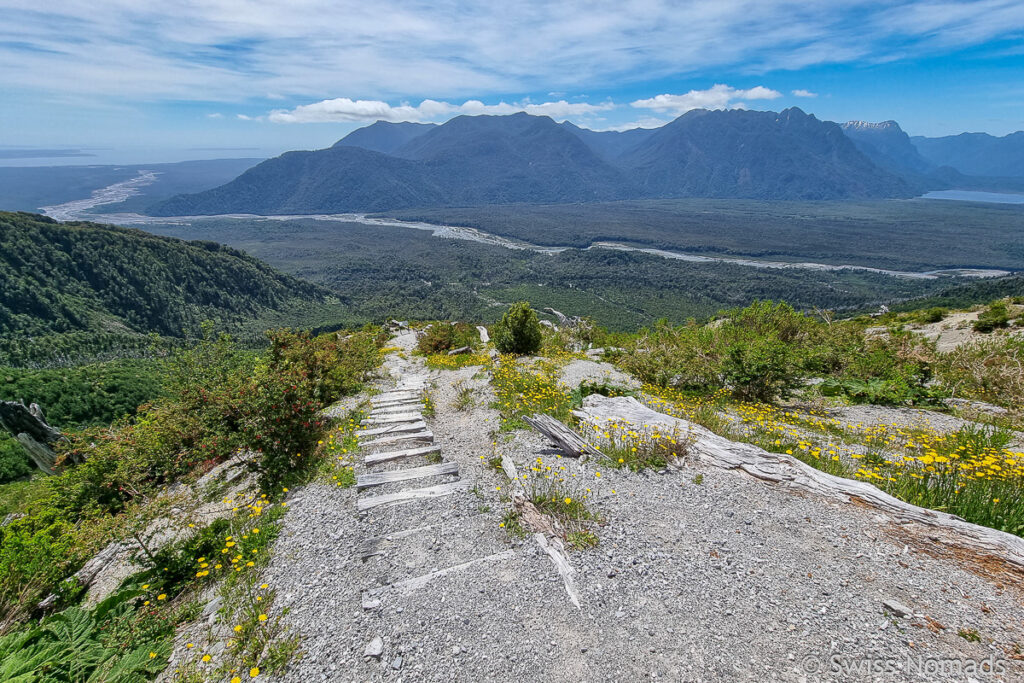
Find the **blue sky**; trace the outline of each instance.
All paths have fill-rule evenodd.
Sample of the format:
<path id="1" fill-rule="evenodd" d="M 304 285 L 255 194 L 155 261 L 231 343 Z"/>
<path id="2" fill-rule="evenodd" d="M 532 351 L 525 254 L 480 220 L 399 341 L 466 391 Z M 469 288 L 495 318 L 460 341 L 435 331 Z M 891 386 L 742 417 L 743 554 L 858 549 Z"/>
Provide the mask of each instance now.
<path id="1" fill-rule="evenodd" d="M 0 0 L 0 87 L 6 105 L 0 109 L 0 149 L 73 147 L 98 155 L 77 160 L 159 161 L 220 156 L 265 156 L 289 149 L 325 147 L 351 130 L 378 119 L 440 122 L 455 115 L 526 110 L 599 130 L 658 125 L 695 107 L 781 109 L 794 105 L 830 121 L 896 119 L 909 133 L 936 136 L 976 130 L 1002 135 L 1024 128 L 1024 3 L 1019 0 L 921 1 L 791 0 L 519 0 L 515 2 L 292 0 L 49 0 Z"/>

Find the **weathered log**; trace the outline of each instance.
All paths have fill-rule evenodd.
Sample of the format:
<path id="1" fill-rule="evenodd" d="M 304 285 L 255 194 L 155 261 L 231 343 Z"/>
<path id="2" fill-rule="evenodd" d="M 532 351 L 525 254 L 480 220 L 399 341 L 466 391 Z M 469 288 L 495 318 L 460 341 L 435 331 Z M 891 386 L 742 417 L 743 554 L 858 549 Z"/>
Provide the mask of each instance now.
<path id="1" fill-rule="evenodd" d="M 465 346 L 450 350 L 447 355 L 451 356 L 469 353 L 472 351 L 472 347 L 468 346 Z"/>
<path id="2" fill-rule="evenodd" d="M 68 579 L 77 582 L 79 588 L 87 588 L 92 585 L 100 574 L 120 553 L 126 547 L 118 542 L 113 542 L 108 545 Z M 40 602 L 37 607 L 41 610 L 46 611 L 52 608 L 58 600 L 57 594 L 52 593 Z"/>
<path id="3" fill-rule="evenodd" d="M 574 431 L 559 421 L 547 415 L 538 414 L 531 417 L 523 417 L 524 421 L 536 430 L 546 436 L 568 455 L 575 457 L 600 455 L 600 451 L 589 445 Z"/>
<path id="4" fill-rule="evenodd" d="M 485 326 L 477 326 L 477 330 L 478 330 L 481 342 L 485 344 L 489 342 L 490 340 L 489 334 Z"/>
<path id="5" fill-rule="evenodd" d="M 39 469 L 48 474 L 54 474 L 57 456 L 52 446 L 65 439 L 61 432 L 47 423 L 41 408 L 34 403 L 27 407 L 22 402 L 0 401 L 0 425 L 8 431 L 20 442 Z"/>
<path id="6" fill-rule="evenodd" d="M 665 433 L 676 431 L 693 435 L 688 452 L 709 464 L 726 469 L 738 469 L 761 480 L 821 495 L 827 498 L 844 502 L 857 500 L 883 511 L 902 523 L 917 523 L 944 534 L 942 539 L 952 545 L 998 558 L 1024 571 L 1024 538 L 967 522 L 951 514 L 922 508 L 902 501 L 878 489 L 870 483 L 838 477 L 813 468 L 790 456 L 766 451 L 750 444 L 730 441 L 696 424 L 652 410 L 631 397 L 610 398 L 593 394 L 586 398 L 582 409 L 574 412 L 577 417 L 598 427 L 605 427 L 608 423 L 629 424 L 636 430 L 655 430 Z"/>

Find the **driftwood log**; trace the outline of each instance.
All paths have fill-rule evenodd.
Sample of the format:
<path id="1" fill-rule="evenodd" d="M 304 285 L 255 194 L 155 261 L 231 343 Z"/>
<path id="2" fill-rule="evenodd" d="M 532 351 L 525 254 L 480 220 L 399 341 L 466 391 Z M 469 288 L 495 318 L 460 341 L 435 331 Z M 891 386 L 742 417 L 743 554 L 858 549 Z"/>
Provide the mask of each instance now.
<path id="1" fill-rule="evenodd" d="M 451 356 L 464 354 L 472 352 L 472 347 L 468 346 L 463 346 L 449 351 L 448 350 L 447 355 Z"/>
<path id="2" fill-rule="evenodd" d="M 482 326 L 476 326 L 479 333 L 480 339 L 482 343 L 487 344 L 490 340 L 489 334 L 486 327 Z"/>
<path id="3" fill-rule="evenodd" d="M 586 443 L 583 438 L 574 431 L 559 421 L 547 415 L 537 414 L 530 417 L 524 417 L 523 420 L 533 428 L 544 435 L 559 447 L 564 453 L 573 457 L 600 455 L 600 451 Z"/>
<path id="4" fill-rule="evenodd" d="M 54 444 L 65 439 L 61 432 L 47 423 L 40 407 L 34 403 L 27 407 L 22 402 L 0 401 L 0 425 L 13 435 L 22 445 L 38 468 L 48 474 L 54 474 L 57 456 L 53 448 Z"/>
<path id="5" fill-rule="evenodd" d="M 573 413 L 585 422 L 602 428 L 611 422 L 619 424 L 628 423 L 636 430 L 648 429 L 669 432 L 675 430 L 693 435 L 689 453 L 709 464 L 726 469 L 737 469 L 764 481 L 818 494 L 831 499 L 846 502 L 857 500 L 885 512 L 901 523 L 917 523 L 934 532 L 932 539 L 1002 560 L 1020 570 L 1024 570 L 1024 538 L 967 522 L 956 516 L 919 507 L 902 501 L 865 482 L 837 477 L 813 468 L 790 456 L 766 451 L 750 444 L 734 442 L 719 436 L 700 426 L 650 409 L 631 397 L 609 398 L 592 394 L 586 398 L 582 409 Z"/>

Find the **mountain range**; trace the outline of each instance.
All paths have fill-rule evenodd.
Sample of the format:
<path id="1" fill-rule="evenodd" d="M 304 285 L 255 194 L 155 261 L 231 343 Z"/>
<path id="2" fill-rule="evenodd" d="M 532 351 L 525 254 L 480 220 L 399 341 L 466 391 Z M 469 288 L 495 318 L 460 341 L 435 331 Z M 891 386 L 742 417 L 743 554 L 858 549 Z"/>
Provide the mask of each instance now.
<path id="1" fill-rule="evenodd" d="M 693 110 L 659 128 L 621 131 L 595 131 L 523 113 L 501 116 L 459 116 L 443 124 L 393 123 L 379 121 L 351 133 L 326 150 L 289 152 L 255 166 L 228 183 L 200 193 L 179 195 L 150 207 L 148 213 L 159 216 L 235 213 L 284 214 L 334 213 L 518 203 L 569 203 L 630 199 L 695 197 L 782 200 L 822 200 L 914 197 L 928 190 L 967 185 L 961 163 L 975 170 L 983 167 L 980 160 L 970 164 L 971 148 L 957 137 L 912 139 L 894 122 L 836 124 L 792 108 L 779 112 L 736 110 Z M 984 137 L 981 142 L 1012 151 L 997 155 L 998 165 L 985 167 L 987 175 L 1024 176 L 1024 170 L 1015 170 L 1013 150 L 1024 133 L 1004 138 Z"/>

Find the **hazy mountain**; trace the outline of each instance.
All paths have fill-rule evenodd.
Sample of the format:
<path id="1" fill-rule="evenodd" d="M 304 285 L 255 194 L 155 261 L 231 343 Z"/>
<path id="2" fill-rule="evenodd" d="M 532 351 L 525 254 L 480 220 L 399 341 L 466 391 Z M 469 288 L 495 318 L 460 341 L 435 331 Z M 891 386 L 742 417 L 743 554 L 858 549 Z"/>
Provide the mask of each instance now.
<path id="1" fill-rule="evenodd" d="M 383 121 L 378 121 L 373 124 L 353 131 L 336 143 L 333 147 L 346 146 L 352 146 L 386 154 L 390 154 L 411 140 L 438 126 L 431 123 L 414 123 L 410 122 L 394 123 Z"/>
<path id="2" fill-rule="evenodd" d="M 906 182 L 871 162 L 835 123 L 821 121 L 797 108 L 791 108 L 779 113 L 738 110 L 724 111 L 695 110 L 685 114 L 654 132 L 647 140 L 618 158 L 619 165 L 630 170 L 634 179 L 650 197 L 732 197 L 766 199 L 828 199 L 902 197 L 914 194 Z"/>
<path id="3" fill-rule="evenodd" d="M 578 137 L 594 151 L 607 160 L 613 160 L 625 152 L 636 147 L 653 134 L 656 129 L 649 129 L 637 128 L 624 131 L 595 131 L 580 127 L 566 120 L 561 125 Z"/>
<path id="4" fill-rule="evenodd" d="M 239 212 L 269 214 L 369 211 L 426 206 L 478 205 L 491 203 L 596 201 L 626 198 L 633 194 L 627 177 L 600 158 L 575 136 L 548 118 L 519 114 L 508 116 L 460 116 L 405 143 L 390 156 L 348 145 L 310 152 L 291 152 L 259 164 L 228 184 L 202 193 L 179 196 L 150 208 L 153 215 L 202 215 Z"/>
<path id="5" fill-rule="evenodd" d="M 909 184 L 870 161 L 834 123 L 820 121 L 795 108 L 780 113 L 743 111 L 691 111 L 658 130 L 597 133 L 523 113 L 506 116 L 461 116 L 427 130 L 375 123 L 361 138 L 386 147 L 413 131 L 420 133 L 386 154 L 340 143 L 326 150 L 288 153 L 260 164 L 225 185 L 201 193 L 178 196 L 150 208 L 153 215 L 193 215 L 231 213 L 273 214 L 372 211 L 405 208 L 520 203 L 562 203 L 662 197 L 735 197 L 769 199 L 838 199 L 912 196 Z"/>
<path id="6" fill-rule="evenodd" d="M 967 175 L 1001 177 L 1024 177 L 1024 131 L 1019 131 L 1002 137 L 998 137 L 983 133 L 963 133 L 959 135 L 934 138 L 916 136 L 911 139 L 921 156 L 936 166 L 949 166 Z"/>

